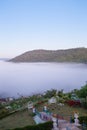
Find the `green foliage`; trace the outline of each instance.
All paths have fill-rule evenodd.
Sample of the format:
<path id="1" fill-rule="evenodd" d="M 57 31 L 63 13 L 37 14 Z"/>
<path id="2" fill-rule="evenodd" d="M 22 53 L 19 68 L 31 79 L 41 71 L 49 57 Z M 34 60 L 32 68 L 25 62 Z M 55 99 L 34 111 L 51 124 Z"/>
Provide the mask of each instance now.
<path id="1" fill-rule="evenodd" d="M 44 96 L 46 98 L 50 98 L 56 95 L 57 90 L 53 89 L 49 90 L 47 90 Z"/>
<path id="2" fill-rule="evenodd" d="M 4 107 L 0 102 L 0 109 L 4 108 Z"/>
<path id="3" fill-rule="evenodd" d="M 81 105 L 83 108 L 87 109 L 87 102 L 85 101 L 86 102 L 82 102 Z"/>
<path id="4" fill-rule="evenodd" d="M 78 92 L 78 96 L 81 98 L 86 98 L 87 94 L 87 84 L 83 86 L 82 86 L 80 90 Z"/>
<path id="5" fill-rule="evenodd" d="M 60 103 L 64 103 L 66 101 L 62 98 L 59 98 L 58 102 Z"/>
<path id="6" fill-rule="evenodd" d="M 63 91 L 63 90 L 62 88 L 59 92 L 58 90 L 58 95 L 59 97 L 63 97 L 64 96 Z"/>
<path id="7" fill-rule="evenodd" d="M 9 111 L 6 109 L 4 108 L 0 110 L 0 119 L 1 119 L 9 114 Z"/>
<path id="8" fill-rule="evenodd" d="M 15 113 L 17 113 L 17 111 L 16 111 L 9 113 L 10 112 L 6 109 L 5 108 L 2 112 L 1 114 L 0 112 L 0 119 L 2 119 L 11 115 Z"/>
<path id="9" fill-rule="evenodd" d="M 66 93 L 66 96 L 69 98 L 67 99 L 71 99 L 71 92 L 67 92 L 69 93 Z"/>
<path id="10" fill-rule="evenodd" d="M 51 121 L 48 122 L 36 125 L 30 126 L 28 126 L 20 128 L 10 129 L 13 130 L 52 130 L 53 126 L 53 122 Z"/>
<path id="11" fill-rule="evenodd" d="M 64 95 L 63 97 L 64 101 L 69 100 L 70 99 L 68 95 Z"/>
<path id="12" fill-rule="evenodd" d="M 80 124 L 81 124 L 85 123 L 87 126 L 87 116 L 82 116 L 78 118 L 80 119 L 79 120 Z"/>

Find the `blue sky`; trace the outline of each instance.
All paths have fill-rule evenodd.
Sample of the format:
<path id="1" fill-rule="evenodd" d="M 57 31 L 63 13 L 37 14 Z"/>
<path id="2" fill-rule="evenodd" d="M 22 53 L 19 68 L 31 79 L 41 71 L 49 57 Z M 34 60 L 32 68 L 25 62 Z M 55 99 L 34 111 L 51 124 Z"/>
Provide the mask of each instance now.
<path id="1" fill-rule="evenodd" d="M 18 55 L 29 50 L 38 49 L 45 49 L 52 50 L 63 49 L 79 47 L 87 47 L 87 0 L 0 0 L 0 57 L 13 57 Z"/>

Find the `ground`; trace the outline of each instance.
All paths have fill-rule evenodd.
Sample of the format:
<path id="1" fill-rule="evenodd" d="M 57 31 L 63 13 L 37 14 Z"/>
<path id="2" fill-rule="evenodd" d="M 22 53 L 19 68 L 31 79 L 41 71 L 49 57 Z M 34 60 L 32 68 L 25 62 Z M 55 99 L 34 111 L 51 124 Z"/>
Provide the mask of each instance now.
<path id="1" fill-rule="evenodd" d="M 48 105 L 50 104 L 44 104 L 47 105 L 48 109 L 48 110 L 54 114 L 59 114 L 59 115 L 64 117 L 64 119 L 68 119 L 69 121 L 70 117 L 70 116 L 74 117 L 74 113 L 77 112 L 79 113 L 79 116 L 87 116 L 87 110 L 80 107 L 71 107 L 65 104 L 63 105 L 65 106 L 59 106 L 58 104 L 54 104 Z M 42 104 L 39 108 L 38 106 L 38 110 L 41 111 L 43 110 L 43 106 Z"/>
<path id="2" fill-rule="evenodd" d="M 29 125 L 31 125 L 35 124 L 35 123 L 32 116 L 32 110 L 25 110 L 15 113 L 14 114 L 2 119 L 1 121 L 0 119 L 0 130 L 5 130 L 9 128 L 14 128 L 21 127 Z M 47 105 L 48 110 L 54 114 L 54 115 L 57 114 L 61 115 L 65 118 L 63 119 L 70 120 L 70 116 L 74 117 L 73 116 L 75 111 L 77 111 L 79 114 L 79 116 L 83 116 L 83 115 L 87 116 L 87 110 L 82 108 L 76 107 L 71 107 L 65 104 L 64 106 L 59 106 L 58 104 L 54 104 L 50 105 L 47 103 L 43 104 L 39 104 L 37 107 L 38 112 L 39 111 L 43 111 L 43 106 L 46 105 Z"/>
<path id="3" fill-rule="evenodd" d="M 10 128 L 14 128 L 21 127 L 29 125 L 31 125 L 35 124 L 35 123 L 32 117 L 31 112 L 30 110 L 28 113 L 28 110 L 23 110 L 25 111 L 21 111 L 7 117 L 2 119 L 1 121 L 0 119 L 0 130 L 4 130 Z"/>

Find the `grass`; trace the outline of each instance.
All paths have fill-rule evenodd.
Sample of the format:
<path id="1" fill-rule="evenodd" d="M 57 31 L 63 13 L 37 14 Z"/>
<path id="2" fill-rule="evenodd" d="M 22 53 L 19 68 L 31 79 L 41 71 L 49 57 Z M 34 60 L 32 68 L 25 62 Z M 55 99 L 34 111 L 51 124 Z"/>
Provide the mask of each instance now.
<path id="1" fill-rule="evenodd" d="M 79 114 L 79 116 L 87 116 L 87 110 L 80 107 L 71 107 L 66 104 L 64 106 L 60 106 L 57 104 L 50 104 L 52 105 L 46 104 L 48 108 L 48 110 L 54 114 L 58 114 L 64 117 L 64 119 L 69 120 L 70 120 L 70 116 L 74 117 L 74 112 L 78 112 Z M 39 108 L 38 106 L 38 111 L 42 111 L 43 110 L 43 106 L 42 104 Z"/>
<path id="2" fill-rule="evenodd" d="M 5 130 L 10 128 L 10 129 L 18 127 L 23 127 L 24 126 L 31 125 L 35 124 L 35 123 L 32 117 L 31 112 L 32 111 L 23 110 L 25 111 L 21 111 L 7 117 L 2 119 L 1 121 L 0 119 L 0 130 Z"/>

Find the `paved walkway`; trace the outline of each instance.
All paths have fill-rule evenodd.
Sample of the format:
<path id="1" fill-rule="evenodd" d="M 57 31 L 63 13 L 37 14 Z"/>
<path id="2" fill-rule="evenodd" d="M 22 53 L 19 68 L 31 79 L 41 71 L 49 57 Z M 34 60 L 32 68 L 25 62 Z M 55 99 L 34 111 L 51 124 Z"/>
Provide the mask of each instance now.
<path id="1" fill-rule="evenodd" d="M 60 125 L 59 123 L 59 127 L 60 129 L 58 130 L 81 130 L 77 127 L 76 127 L 74 123 L 61 123 Z"/>
<path id="2" fill-rule="evenodd" d="M 82 130 L 77 127 L 77 125 L 76 127 L 74 123 L 70 123 L 66 121 L 62 120 L 59 120 L 59 127 L 58 129 L 55 125 L 53 129 L 54 130 Z"/>

